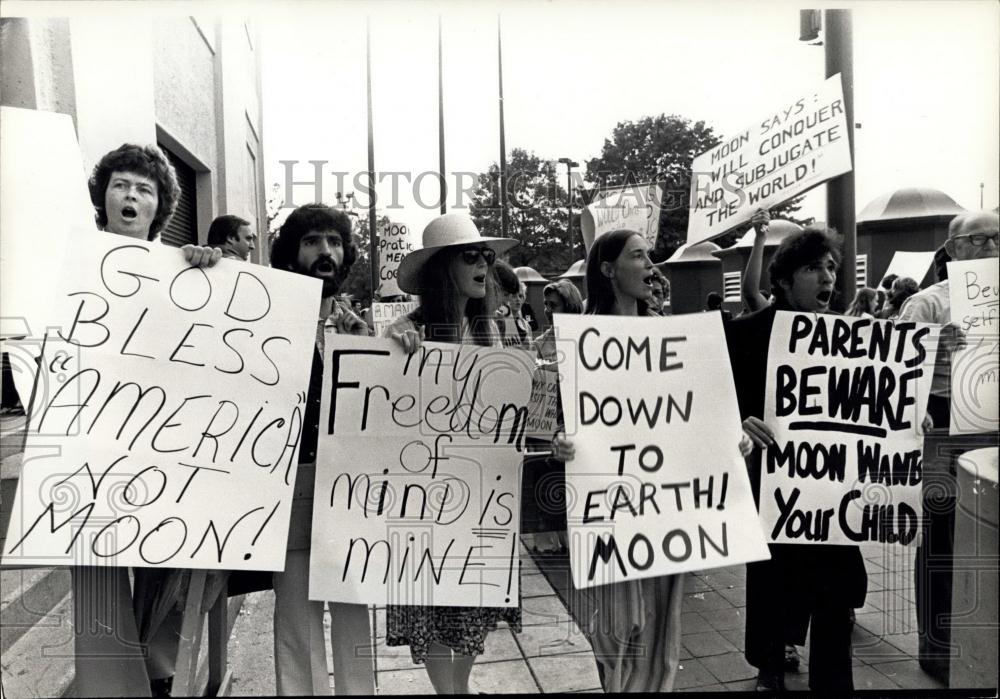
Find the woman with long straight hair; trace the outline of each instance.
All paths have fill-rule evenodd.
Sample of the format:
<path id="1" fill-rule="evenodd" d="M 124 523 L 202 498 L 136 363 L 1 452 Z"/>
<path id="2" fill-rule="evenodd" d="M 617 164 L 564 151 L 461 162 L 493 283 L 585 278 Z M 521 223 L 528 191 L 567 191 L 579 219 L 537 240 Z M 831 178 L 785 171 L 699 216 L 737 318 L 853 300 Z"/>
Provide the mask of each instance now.
<path id="1" fill-rule="evenodd" d="M 684 575 L 678 574 L 608 584 L 571 592 L 571 611 L 590 641 L 595 655 L 604 692 L 666 692 L 672 690 L 680 663 L 681 639 L 681 609 Z M 645 316 L 652 289 L 653 265 L 649 257 L 647 244 L 639 233 L 629 230 L 615 230 L 595 240 L 589 252 L 586 267 L 587 299 L 585 313 L 628 317 Z M 571 441 L 559 434 L 553 444 L 556 457 L 568 461 L 573 459 L 575 451 Z M 742 454 L 749 453 L 751 443 L 745 438 L 740 445 Z M 651 323 L 663 322 L 650 318 Z"/>
<path id="2" fill-rule="evenodd" d="M 497 256 L 518 244 L 512 239 L 482 237 L 471 218 L 458 214 L 447 214 L 434 219 L 423 231 L 423 248 L 409 254 L 402 260 L 398 272 L 398 284 L 404 292 L 420 295 L 420 305 L 416 310 L 394 322 L 383 335 L 397 340 L 407 352 L 413 352 L 424 340 L 501 347 L 498 329 L 494 321 L 498 294 L 492 268 Z M 386 618 L 386 641 L 389 646 L 409 645 L 413 662 L 425 664 L 430 681 L 438 694 L 470 694 L 469 680 L 476 657 L 483 653 L 486 636 L 503 620 L 520 632 L 521 608 L 388 606 Z"/>

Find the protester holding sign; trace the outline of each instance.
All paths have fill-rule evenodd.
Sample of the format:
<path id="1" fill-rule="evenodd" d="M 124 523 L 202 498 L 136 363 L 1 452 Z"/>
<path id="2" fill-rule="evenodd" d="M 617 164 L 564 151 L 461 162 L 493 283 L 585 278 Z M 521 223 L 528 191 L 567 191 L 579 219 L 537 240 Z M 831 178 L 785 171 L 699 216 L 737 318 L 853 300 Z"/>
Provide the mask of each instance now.
<path id="1" fill-rule="evenodd" d="M 997 444 L 996 430 L 958 436 L 949 436 L 954 421 L 953 406 L 957 398 L 962 406 L 972 406 L 976 402 L 973 395 L 962 395 L 969 387 L 952 385 L 952 366 L 955 352 L 966 344 L 966 332 L 957 324 L 960 319 L 953 317 L 951 297 L 953 283 L 961 284 L 963 280 L 953 280 L 947 278 L 910 297 L 900 311 L 899 320 L 942 324 L 941 339 L 935 359 L 932 387 L 927 406 L 933 428 L 925 432 L 923 455 L 924 480 L 923 497 L 926 526 L 923 540 L 916 553 L 915 588 L 921 667 L 947 683 L 950 658 L 953 652 L 950 646 L 951 578 L 955 515 L 957 458 L 966 451 Z M 993 260 L 998 257 L 998 234 L 1000 219 L 994 211 L 960 213 L 951 221 L 945 251 L 954 261 Z M 986 293 L 995 297 L 996 287 Z"/>
<path id="2" fill-rule="evenodd" d="M 761 310 L 768 305 L 770 301 L 760 292 L 760 280 L 763 263 L 763 254 L 769 227 L 770 213 L 767 209 L 758 209 L 753 215 L 751 222 L 754 232 L 754 238 L 750 253 L 741 283 L 741 294 L 744 306 L 744 312 L 749 313 Z"/>
<path id="3" fill-rule="evenodd" d="M 852 688 L 850 610 L 863 604 L 868 582 L 860 550 L 855 546 L 770 545 L 772 559 L 748 564 L 745 653 L 747 661 L 759 669 L 757 688 L 761 690 L 782 690 L 786 643 L 804 644 L 807 625 L 811 622 L 809 685 L 814 690 L 849 692 Z M 781 310 L 815 313 L 829 312 L 840 259 L 839 241 L 828 230 L 808 229 L 784 239 L 773 256 L 769 269 L 774 303 L 760 311 L 738 318 L 726 324 L 726 333 L 744 428 L 758 447 L 747 462 L 755 499 L 760 503 L 762 453 L 773 441 L 772 429 L 763 422 L 770 336 L 776 313 Z"/>
<path id="4" fill-rule="evenodd" d="M 492 268 L 498 256 L 518 244 L 513 239 L 482 237 L 471 218 L 460 214 L 445 214 L 431 221 L 423 231 L 423 248 L 408 254 L 401 262 L 398 271 L 398 283 L 403 292 L 420 295 L 420 307 L 390 325 L 385 334 L 400 343 L 406 351 L 413 352 L 425 340 L 500 347 L 500 336 L 494 320 L 498 294 Z M 430 680 L 438 694 L 470 694 L 469 680 L 476 657 L 483 653 L 486 636 L 503 620 L 519 633 L 521 621 L 520 606 L 512 608 L 427 606 L 388 606 L 386 616 L 386 643 L 390 646 L 409 645 L 414 663 L 424 663 Z"/>
<path id="5" fill-rule="evenodd" d="M 681 634 L 680 623 L 683 588 L 683 574 L 627 578 L 628 573 L 622 569 L 622 576 L 603 572 L 599 581 L 587 588 L 577 581 L 570 600 L 571 611 L 592 644 L 604 692 L 660 692 L 672 690 L 679 666 Z M 632 318 L 645 316 L 650 293 L 653 265 L 648 255 L 648 245 L 638 232 L 618 229 L 595 240 L 588 254 L 586 272 L 588 295 L 585 313 Z M 600 557 L 606 564 L 615 558 L 608 554 L 607 547 L 617 550 L 616 538 L 620 533 L 616 526 L 588 558 L 591 576 Z M 561 435 L 554 442 L 556 457 L 567 462 L 577 455 L 574 442 Z M 586 496 L 592 510 L 598 509 L 600 498 Z M 632 575 L 650 567 L 651 559 L 643 567 L 636 562 Z M 669 543 L 663 545 L 665 559 L 673 560 Z M 661 454 L 659 445 L 646 446 L 643 453 L 651 451 Z M 627 546 L 631 558 L 637 548 L 634 543 Z M 594 514 L 595 520 L 604 520 L 606 516 Z M 574 551 L 578 546 L 577 541 L 570 541 Z M 748 451 L 749 440 L 740 447 Z"/>
<path id="6" fill-rule="evenodd" d="M 277 691 L 279 695 L 330 695 L 325 652 L 323 621 L 324 602 L 308 600 L 308 591 L 313 502 L 317 458 L 336 460 L 336 454 L 317 454 L 323 369 L 323 339 L 326 328 L 344 334 L 368 336 L 368 327 L 336 295 L 356 258 L 357 251 L 351 237 L 351 221 L 344 211 L 321 204 L 308 204 L 295 209 L 285 220 L 274 243 L 271 254 L 271 266 L 323 280 L 322 301 L 305 412 L 284 572 L 274 574 L 275 603 L 274 614 L 274 650 Z M 374 694 L 374 674 L 371 661 L 356 650 L 371 643 L 371 632 L 366 605 L 331 603 L 332 626 L 331 639 L 336 694 Z"/>
<path id="7" fill-rule="evenodd" d="M 562 279 L 545 286 L 543 290 L 543 301 L 544 311 L 550 327 L 536 339 L 536 345 L 539 358 L 546 361 L 556 361 L 556 345 L 553 324 L 553 315 L 557 313 L 578 314 L 583 312 L 584 306 L 583 300 L 579 291 L 573 283 L 567 279 Z"/>
<path id="8" fill-rule="evenodd" d="M 78 696 L 125 696 L 170 693 L 182 615 L 174 605 L 180 570 L 135 568 L 134 595 L 129 591 L 128 568 L 78 567 L 71 568 L 74 603 L 74 630 L 75 690 Z M 180 193 L 174 169 L 158 147 L 124 144 L 103 156 L 92 172 L 88 185 L 98 228 L 117 235 L 153 241 L 166 226 L 174 212 Z M 221 252 L 209 247 L 185 245 L 182 249 L 188 262 L 195 266 L 213 266 L 221 257 Z M 165 615 L 151 613 L 158 608 L 170 609 Z"/>

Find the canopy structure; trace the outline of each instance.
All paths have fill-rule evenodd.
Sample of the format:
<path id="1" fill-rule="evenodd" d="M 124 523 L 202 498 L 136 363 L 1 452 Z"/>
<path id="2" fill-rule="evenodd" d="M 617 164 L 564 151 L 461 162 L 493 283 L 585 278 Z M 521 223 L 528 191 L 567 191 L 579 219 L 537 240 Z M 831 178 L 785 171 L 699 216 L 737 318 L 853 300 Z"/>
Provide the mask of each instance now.
<path id="1" fill-rule="evenodd" d="M 563 274 L 559 275 L 559 278 L 583 278 L 585 275 L 585 271 L 586 259 L 580 259 L 572 264 Z"/>
<path id="2" fill-rule="evenodd" d="M 931 188 L 909 187 L 881 194 L 866 205 L 857 216 L 857 224 L 942 216 L 951 216 L 967 211 L 963 207 L 956 203 L 950 196 L 939 190 Z"/>

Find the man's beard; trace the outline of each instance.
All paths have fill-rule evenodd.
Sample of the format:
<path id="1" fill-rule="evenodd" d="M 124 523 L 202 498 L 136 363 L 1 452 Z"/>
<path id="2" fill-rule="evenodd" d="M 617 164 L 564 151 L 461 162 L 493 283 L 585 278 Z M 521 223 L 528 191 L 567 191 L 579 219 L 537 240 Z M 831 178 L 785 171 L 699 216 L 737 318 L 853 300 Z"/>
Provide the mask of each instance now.
<path id="1" fill-rule="evenodd" d="M 331 257 L 324 256 L 313 262 L 309 269 L 309 275 L 319 279 L 323 282 L 323 297 L 334 295 L 339 289 L 341 281 L 341 270 L 336 261 Z M 332 277 L 328 276 L 329 272 L 332 268 Z"/>

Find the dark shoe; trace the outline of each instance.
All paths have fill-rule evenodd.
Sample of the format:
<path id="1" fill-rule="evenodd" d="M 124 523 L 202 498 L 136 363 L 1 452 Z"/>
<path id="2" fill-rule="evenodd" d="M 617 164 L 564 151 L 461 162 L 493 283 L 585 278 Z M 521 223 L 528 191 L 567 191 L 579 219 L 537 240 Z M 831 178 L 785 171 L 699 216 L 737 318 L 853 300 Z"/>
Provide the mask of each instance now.
<path id="1" fill-rule="evenodd" d="M 169 677 L 150 681 L 151 693 L 152 697 L 170 697 L 171 695 L 173 676 Z"/>
<path id="2" fill-rule="evenodd" d="M 784 666 L 785 671 L 797 671 L 800 665 L 800 658 L 796 646 L 792 644 L 785 645 Z"/>
<path id="3" fill-rule="evenodd" d="M 761 670 L 758 674 L 756 682 L 755 691 L 760 692 L 767 692 L 780 693 L 785 691 L 784 680 L 783 673 L 777 672 L 772 672 Z"/>

